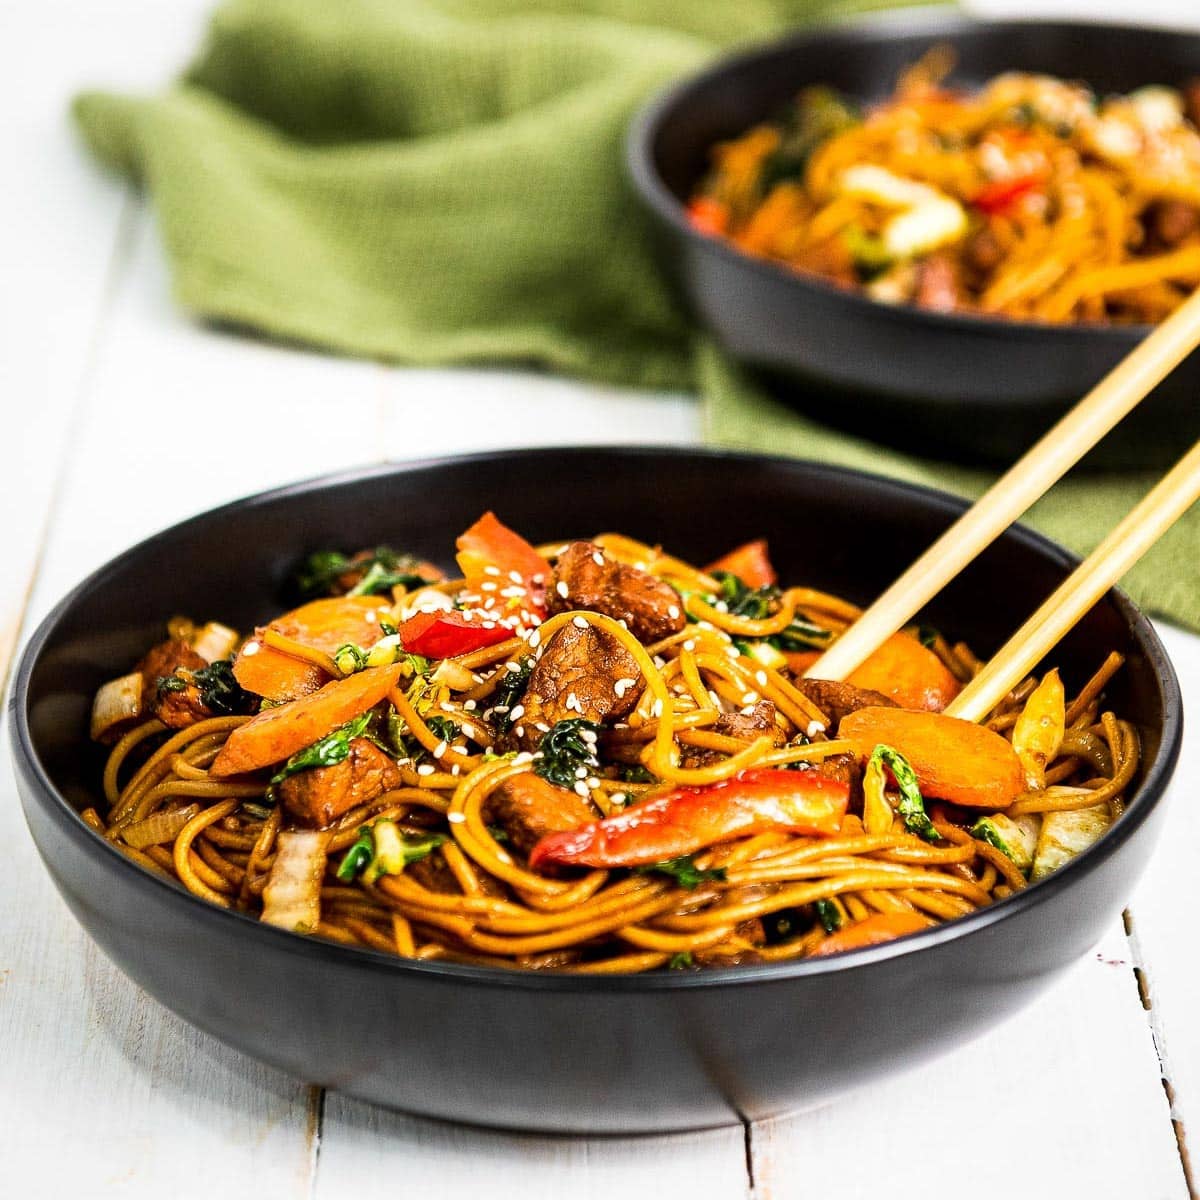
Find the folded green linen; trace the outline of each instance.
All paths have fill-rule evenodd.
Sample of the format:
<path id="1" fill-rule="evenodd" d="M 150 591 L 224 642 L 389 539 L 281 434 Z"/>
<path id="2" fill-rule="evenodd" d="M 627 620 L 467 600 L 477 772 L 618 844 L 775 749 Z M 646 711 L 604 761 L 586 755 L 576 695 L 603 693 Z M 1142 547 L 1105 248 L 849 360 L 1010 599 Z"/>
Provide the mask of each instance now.
<path id="1" fill-rule="evenodd" d="M 699 389 L 713 441 L 842 461 L 971 493 L 983 477 L 906 457 L 806 422 L 758 394 L 695 332 L 654 264 L 652 230 L 629 191 L 621 149 L 629 119 L 649 93 L 733 44 L 888 4 L 888 0 L 464 0 L 233 0 L 218 9 L 199 59 L 165 95 L 143 99 L 88 92 L 75 101 L 76 118 L 96 156 L 144 184 L 154 201 L 177 300 L 203 317 L 346 353 L 412 363 L 515 362 L 626 385 Z M 1034 512 L 1032 522 L 1079 551 L 1094 543 L 1148 481 L 1138 474 L 1065 483 Z M 1148 606 L 1186 624 L 1200 626 L 1200 513 L 1193 513 L 1130 581 Z"/>

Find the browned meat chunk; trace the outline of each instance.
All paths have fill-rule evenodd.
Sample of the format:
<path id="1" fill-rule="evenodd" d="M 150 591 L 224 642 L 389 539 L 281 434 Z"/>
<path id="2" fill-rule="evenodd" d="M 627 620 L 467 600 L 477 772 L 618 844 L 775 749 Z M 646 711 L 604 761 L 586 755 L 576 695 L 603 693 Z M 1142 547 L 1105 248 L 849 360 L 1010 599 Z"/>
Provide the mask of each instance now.
<path id="1" fill-rule="evenodd" d="M 1169 248 L 1176 246 L 1194 233 L 1200 226 L 1200 211 L 1194 206 L 1178 200 L 1166 200 L 1154 206 L 1149 213 L 1149 230 L 1162 245 Z"/>
<path id="2" fill-rule="evenodd" d="M 770 700 L 761 700 L 754 704 L 751 712 L 737 712 L 723 714 L 706 730 L 747 743 L 765 735 L 770 736 L 774 745 L 782 746 L 786 739 L 775 722 L 776 708 Z M 705 765 L 725 757 L 719 751 L 697 747 L 691 747 L 683 753 L 681 765 L 688 768 Z"/>
<path id="3" fill-rule="evenodd" d="M 611 559 L 593 542 L 579 541 L 570 544 L 557 560 L 554 571 L 555 585 L 547 595 L 552 612 L 580 609 L 597 612 L 616 620 L 623 620 L 636 638 L 643 643 L 651 643 L 683 629 L 686 623 L 679 595 L 669 585 L 643 570 Z"/>
<path id="4" fill-rule="evenodd" d="M 894 701 L 878 692 L 858 688 L 843 682 L 800 677 L 793 679 L 793 685 L 811 701 L 832 721 L 834 730 L 845 716 L 861 708 L 876 706 L 897 707 Z"/>
<path id="5" fill-rule="evenodd" d="M 999 265 L 1004 256 L 1004 250 L 995 234 L 987 227 L 979 230 L 968 239 L 965 249 L 965 258 L 970 267 L 982 275 L 988 275 Z"/>
<path id="6" fill-rule="evenodd" d="M 394 761 L 373 743 L 363 738 L 355 738 L 350 745 L 350 752 L 346 759 L 335 765 L 304 770 L 288 777 L 278 785 L 278 795 L 288 812 L 303 824 L 319 828 L 327 827 L 352 808 L 368 803 L 387 791 L 402 784 L 400 773 Z"/>
<path id="7" fill-rule="evenodd" d="M 734 937 L 750 945 L 723 954 L 721 946 L 694 952 L 693 959 L 696 965 L 711 968 L 719 968 L 755 964 L 767 961 L 751 947 L 760 947 L 766 944 L 766 937 L 762 921 L 756 917 L 739 924 L 734 931 Z"/>
<path id="8" fill-rule="evenodd" d="M 614 637 L 591 626 L 582 628 L 570 622 L 552 637 L 532 671 L 524 698 L 524 710 L 516 727 L 522 745 L 534 747 L 551 727 L 560 720 L 580 717 L 595 721 L 621 717 L 633 708 L 638 699 L 640 673 L 634 658 Z"/>
<path id="9" fill-rule="evenodd" d="M 143 681 L 143 706 L 171 728 L 182 728 L 213 715 L 202 700 L 199 689 L 191 683 L 168 690 L 159 690 L 159 680 L 173 677 L 178 668 L 188 673 L 206 667 L 208 662 L 184 641 L 179 639 L 169 639 L 152 648 L 135 669 L 141 673 Z"/>
<path id="10" fill-rule="evenodd" d="M 435 851 L 424 858 L 410 864 L 406 869 L 406 874 L 427 890 L 441 894 L 454 895 L 462 894 L 462 890 L 456 877 L 440 851 Z M 500 898 L 506 895 L 505 887 L 496 879 L 482 871 L 477 871 L 476 875 L 484 895 Z"/>
<path id="11" fill-rule="evenodd" d="M 525 857 L 537 842 L 546 835 L 575 829 L 596 819 L 599 815 L 589 803 L 573 792 L 557 786 L 531 772 L 512 777 L 490 794 L 485 807 L 483 819 L 504 829 L 513 848 Z"/>
<path id="12" fill-rule="evenodd" d="M 916 291 L 914 301 L 918 307 L 932 311 L 951 312 L 959 306 L 959 284 L 955 262 L 947 255 L 937 254 L 928 258 L 919 265 Z"/>

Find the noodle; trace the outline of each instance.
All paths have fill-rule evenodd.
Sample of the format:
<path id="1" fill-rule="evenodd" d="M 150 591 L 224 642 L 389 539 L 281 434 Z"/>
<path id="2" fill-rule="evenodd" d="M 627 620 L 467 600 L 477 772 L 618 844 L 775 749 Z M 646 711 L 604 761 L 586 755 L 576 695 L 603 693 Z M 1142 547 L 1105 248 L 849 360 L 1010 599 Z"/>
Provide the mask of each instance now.
<path id="1" fill-rule="evenodd" d="M 222 775 L 220 762 L 254 718 L 203 707 L 184 728 L 172 728 L 156 715 L 133 722 L 111 746 L 101 782 L 108 814 L 89 807 L 84 819 L 135 861 L 215 905 L 261 915 L 285 885 L 303 887 L 319 911 L 315 936 L 406 958 L 593 974 L 800 959 L 876 923 L 949 921 L 1019 891 L 1030 879 L 1013 832 L 1102 810 L 1116 820 L 1141 761 L 1135 726 L 1103 707 L 1105 690 L 1123 661 L 1113 653 L 1060 711 L 1061 733 L 1039 784 L 990 815 L 939 800 L 924 835 L 903 812 L 900 774 L 883 779 L 887 806 L 864 829 L 856 743 L 804 688 L 787 639 L 796 629 L 800 647 L 832 641 L 860 611 L 845 600 L 806 588 L 732 587 L 717 565 L 703 570 L 620 534 L 591 542 L 593 557 L 679 591 L 679 630 L 641 641 L 624 618 L 573 606 L 514 626 L 515 635 L 434 663 L 416 660 L 342 743 L 325 740 L 261 770 Z M 676 797 L 737 795 L 758 772 L 793 781 L 834 780 L 850 799 L 836 827 L 812 833 L 761 825 L 711 839 L 678 860 L 576 868 L 532 865 L 528 843 L 515 842 L 503 808 L 511 786 L 538 776 L 579 810 L 616 821 Z M 577 720 L 581 766 L 562 779 L 547 773 L 547 740 L 521 742 L 532 674 L 561 635 L 597 639 L 636 671 L 613 686 L 629 692 L 625 719 Z M 333 771 L 357 781 L 353 747 L 363 745 L 383 783 L 360 795 L 352 790 L 322 827 L 309 880 L 283 879 L 284 848 L 314 822 L 297 821 L 289 780 L 309 785 Z M 486 578 L 398 591 L 394 614 L 400 629 L 414 614 L 445 613 L 446 598 L 489 594 Z M 1033 677 L 1010 692 L 985 725 L 1019 756 L 1022 712 L 1042 691 Z M 972 651 L 935 634 L 922 652 L 957 687 L 981 666 Z M 293 614 L 296 635 L 263 640 L 283 656 L 325 668 L 332 683 L 349 678 L 329 654 L 303 646 L 302 609 Z M 389 836 L 411 856 L 397 865 L 383 852 Z M 548 551 L 558 561 L 572 545 L 553 545 Z M 178 618 L 172 627 L 187 634 L 195 625 Z"/>

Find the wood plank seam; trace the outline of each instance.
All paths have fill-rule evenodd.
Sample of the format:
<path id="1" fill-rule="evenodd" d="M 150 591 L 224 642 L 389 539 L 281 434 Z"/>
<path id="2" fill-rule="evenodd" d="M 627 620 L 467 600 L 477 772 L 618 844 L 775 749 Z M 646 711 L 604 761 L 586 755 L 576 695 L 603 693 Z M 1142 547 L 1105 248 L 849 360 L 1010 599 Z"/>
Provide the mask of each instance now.
<path id="1" fill-rule="evenodd" d="M 1165 1032 L 1154 1007 L 1150 976 L 1144 967 L 1144 952 L 1137 934 L 1133 911 L 1126 909 L 1122 914 L 1125 933 L 1134 963 L 1133 972 L 1141 1003 L 1146 1012 L 1155 1051 L 1158 1057 L 1163 1086 L 1168 1102 L 1170 1118 L 1186 1186 L 1191 1200 L 1198 1200 L 1198 1190 L 1189 1155 L 1184 1119 L 1179 1105 L 1166 1050 Z"/>

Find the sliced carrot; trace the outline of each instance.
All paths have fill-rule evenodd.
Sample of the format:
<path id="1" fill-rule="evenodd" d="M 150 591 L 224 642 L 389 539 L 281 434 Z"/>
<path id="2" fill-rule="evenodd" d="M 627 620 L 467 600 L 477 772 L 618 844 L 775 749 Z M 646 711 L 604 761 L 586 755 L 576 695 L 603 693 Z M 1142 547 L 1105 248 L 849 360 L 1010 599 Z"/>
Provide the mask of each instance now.
<path id="1" fill-rule="evenodd" d="M 732 574 L 748 587 L 755 588 L 769 586 L 777 582 L 777 576 L 769 557 L 766 539 L 759 539 L 747 543 L 733 550 L 707 566 L 704 570 L 708 574 L 718 571 Z"/>
<path id="2" fill-rule="evenodd" d="M 784 651 L 789 670 L 797 676 L 801 676 L 821 657 L 822 651 L 808 650 L 810 651 Z"/>
<path id="3" fill-rule="evenodd" d="M 863 663 L 847 677 L 847 682 L 862 689 L 873 690 L 889 697 L 903 708 L 941 712 L 958 694 L 962 686 L 938 656 L 911 634 L 900 632 L 889 638 Z"/>
<path id="4" fill-rule="evenodd" d="M 486 567 L 495 567 L 504 577 L 515 571 L 526 583 L 546 582 L 552 573 L 548 563 L 529 542 L 502 524 L 490 510 L 457 539 L 457 560 L 464 576 L 471 583 L 484 579 Z"/>
<path id="5" fill-rule="evenodd" d="M 911 711 L 899 708 L 867 707 L 846 715 L 839 724 L 838 737 L 849 740 L 860 757 L 866 760 L 880 743 L 894 748 L 911 764 L 924 795 L 964 806 L 996 810 L 1008 807 L 1026 788 L 1023 768 L 1011 744 L 999 734 L 982 726 L 941 714 Z"/>
<path id="6" fill-rule="evenodd" d="M 847 926 L 827 936 L 812 952 L 813 957 L 833 954 L 853 949 L 882 943 L 927 927 L 931 923 L 916 912 L 890 912 L 874 914 Z"/>
<path id="7" fill-rule="evenodd" d="M 277 618 L 266 627 L 300 644 L 331 655 L 348 643 L 368 648 L 382 636 L 379 620 L 380 613 L 389 608 L 389 600 L 379 596 L 342 596 L 315 600 Z M 233 672 L 240 685 L 248 691 L 276 702 L 291 700 L 317 691 L 329 677 L 319 666 L 262 643 L 260 628 L 243 646 L 234 663 Z"/>
<path id="8" fill-rule="evenodd" d="M 408 668 L 407 663 L 364 670 L 348 677 L 325 684 L 317 692 L 264 711 L 233 731 L 210 767 L 210 774 L 217 777 L 240 774 L 281 762 L 379 703 Z"/>

